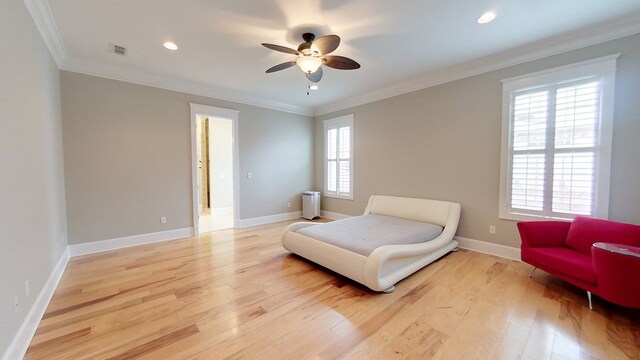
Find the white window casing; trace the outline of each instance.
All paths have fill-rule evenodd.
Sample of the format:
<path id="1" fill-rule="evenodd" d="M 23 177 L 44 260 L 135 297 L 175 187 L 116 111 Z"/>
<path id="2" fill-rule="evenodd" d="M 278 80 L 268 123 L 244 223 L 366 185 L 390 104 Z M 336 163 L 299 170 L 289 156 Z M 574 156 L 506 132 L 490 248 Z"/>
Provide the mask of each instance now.
<path id="1" fill-rule="evenodd" d="M 576 214 L 603 218 L 608 218 L 611 148 L 616 62 L 619 54 L 604 57 L 503 80 L 503 98 L 499 218 L 515 220 L 572 219 Z"/>
<path id="2" fill-rule="evenodd" d="M 353 133 L 353 122 L 354 118 L 353 114 L 343 116 L 324 121 L 324 130 L 323 134 L 324 140 L 324 195 L 328 197 L 347 199 L 353 200 Z"/>

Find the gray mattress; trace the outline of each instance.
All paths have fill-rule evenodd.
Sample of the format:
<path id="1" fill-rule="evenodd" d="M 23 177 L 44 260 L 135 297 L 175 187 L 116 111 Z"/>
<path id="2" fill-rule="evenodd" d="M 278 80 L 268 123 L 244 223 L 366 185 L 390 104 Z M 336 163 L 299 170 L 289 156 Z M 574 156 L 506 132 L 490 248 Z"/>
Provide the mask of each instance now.
<path id="1" fill-rule="evenodd" d="M 377 248 L 384 245 L 413 244 L 432 240 L 442 233 L 443 227 L 433 224 L 393 217 L 373 214 L 369 214 L 302 228 L 296 232 L 326 243 L 334 245 L 364 256 L 368 256 Z"/>

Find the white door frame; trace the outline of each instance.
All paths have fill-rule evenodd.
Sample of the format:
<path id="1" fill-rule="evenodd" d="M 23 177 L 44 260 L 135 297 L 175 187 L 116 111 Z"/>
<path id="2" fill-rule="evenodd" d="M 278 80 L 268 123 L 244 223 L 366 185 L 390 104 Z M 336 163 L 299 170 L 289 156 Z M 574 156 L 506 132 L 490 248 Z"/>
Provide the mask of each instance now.
<path id="1" fill-rule="evenodd" d="M 192 192 L 194 233 L 196 236 L 200 234 L 199 225 L 199 211 L 198 207 L 199 201 L 200 178 L 197 176 L 198 172 L 197 155 L 197 143 L 198 141 L 196 132 L 198 115 L 213 118 L 220 118 L 227 119 L 232 121 L 232 128 L 233 176 L 233 207 L 234 227 L 238 227 L 239 217 L 239 160 L 238 156 L 239 152 L 238 139 L 238 117 L 239 111 L 205 105 L 190 103 L 191 121 L 191 141 L 192 163 Z"/>

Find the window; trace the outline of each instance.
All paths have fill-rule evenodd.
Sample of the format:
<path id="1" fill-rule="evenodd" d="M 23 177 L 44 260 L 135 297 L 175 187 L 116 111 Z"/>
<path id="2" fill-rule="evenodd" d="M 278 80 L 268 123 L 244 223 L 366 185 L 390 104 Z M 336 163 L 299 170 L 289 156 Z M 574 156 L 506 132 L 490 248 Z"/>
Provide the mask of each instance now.
<path id="1" fill-rule="evenodd" d="M 605 57 L 523 76 L 503 80 L 503 122 L 500 195 L 500 218 L 519 220 L 525 220 L 533 217 L 570 219 L 577 215 L 584 215 L 606 218 L 608 214 L 609 180 L 615 73 L 617 55 Z"/>
<path id="2" fill-rule="evenodd" d="M 353 114 L 340 117 L 324 121 L 325 157 L 324 165 L 325 183 L 324 190 L 325 196 L 338 198 L 353 199 Z"/>

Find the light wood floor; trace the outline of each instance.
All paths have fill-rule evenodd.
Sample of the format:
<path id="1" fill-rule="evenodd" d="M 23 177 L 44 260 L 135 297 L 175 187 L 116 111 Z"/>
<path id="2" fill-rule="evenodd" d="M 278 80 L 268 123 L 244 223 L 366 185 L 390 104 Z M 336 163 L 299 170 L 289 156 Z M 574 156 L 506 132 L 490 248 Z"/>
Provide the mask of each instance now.
<path id="1" fill-rule="evenodd" d="M 588 309 L 583 292 L 540 271 L 527 279 L 528 265 L 487 255 L 462 250 L 448 255 L 398 284 L 393 294 L 376 293 L 288 253 L 280 245 L 280 235 L 287 222 L 255 228 L 208 233 L 198 237 L 73 258 L 29 348 L 26 359 L 340 359 L 640 359 L 640 317 L 638 312 L 621 309 L 595 297 L 593 312 Z"/>

